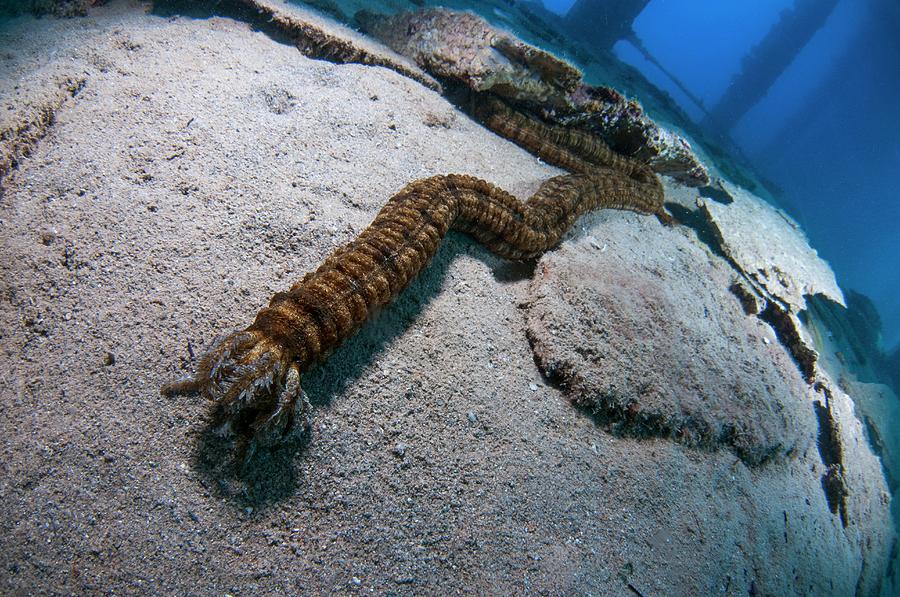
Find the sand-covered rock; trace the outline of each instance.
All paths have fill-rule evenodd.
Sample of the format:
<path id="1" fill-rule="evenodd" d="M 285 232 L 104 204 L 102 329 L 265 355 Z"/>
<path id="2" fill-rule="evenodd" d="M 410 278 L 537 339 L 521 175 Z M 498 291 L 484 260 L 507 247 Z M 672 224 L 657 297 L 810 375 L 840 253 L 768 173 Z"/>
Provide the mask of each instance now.
<path id="1" fill-rule="evenodd" d="M 848 375 L 840 377 L 835 384 L 852 399 L 856 417 L 863 423 L 867 438 L 882 462 L 891 493 L 896 493 L 900 488 L 900 400 L 892 388 L 884 384 L 861 382 Z M 894 504 L 895 512 L 900 508 L 900 504 Z"/>
<path id="2" fill-rule="evenodd" d="M 819 356 L 819 369 L 829 388 L 849 396 L 853 402 L 855 416 L 863 423 L 866 438 L 881 461 L 891 493 L 896 494 L 900 489 L 900 399 L 891 385 L 897 384 L 891 377 L 891 365 L 879 346 L 881 322 L 869 298 L 854 291 L 846 292 L 847 308 L 821 297 L 811 297 L 808 301 L 809 308 L 804 314 L 804 325 L 809 331 Z M 895 501 L 892 506 L 896 518 L 900 518 L 900 503 Z"/>
<path id="3" fill-rule="evenodd" d="M 546 255 L 538 265 L 531 288 L 527 312 L 528 332 L 543 373 L 560 384 L 573 402 L 599 417 L 611 430 L 635 435 L 668 437 L 696 446 L 732 448 L 746 462 L 755 464 L 802 449 L 814 434 L 813 413 L 807 407 L 807 385 L 768 325 L 746 313 L 738 300 L 727 291 L 735 272 L 722 260 L 713 258 L 679 230 L 662 229 L 653 220 L 609 212 L 594 216 L 600 239 L 585 235 Z"/>
<path id="4" fill-rule="evenodd" d="M 154 0 L 153 5 L 156 10 L 167 13 L 203 14 L 227 16 L 243 21 L 281 41 L 289 41 L 307 56 L 339 63 L 357 63 L 388 68 L 411 78 L 432 89 L 440 89 L 440 84 L 408 59 L 375 40 L 304 6 L 285 0 L 229 0 L 225 2 L 214 0 L 196 0 L 186 3 L 182 0 Z"/>
<path id="5" fill-rule="evenodd" d="M 844 297 L 829 266 L 810 245 L 803 230 L 788 215 L 745 190 L 724 180 L 720 182 L 732 200 L 726 203 L 712 199 L 703 199 L 701 208 L 713 226 L 725 253 L 760 291 L 794 313 L 806 309 L 806 297 L 820 294 L 841 305 L 845 304 Z"/>
<path id="6" fill-rule="evenodd" d="M 0 136 L 0 181 L 24 159 L 28 157 L 40 141 L 45 137 L 53 123 L 57 113 L 66 103 L 80 92 L 84 84 L 84 77 L 76 73 L 53 66 L 43 69 L 39 69 L 35 76 L 21 82 L 8 82 L 4 85 L 6 93 L 0 98 Z"/>
<path id="7" fill-rule="evenodd" d="M 647 162 L 658 172 L 693 186 L 703 186 L 709 182 L 707 170 L 694 154 L 688 142 L 676 134 L 659 126 L 648 117 L 638 103 L 607 87 L 597 87 L 584 84 L 581 72 L 573 66 L 547 52 L 523 42 L 510 33 L 497 29 L 475 14 L 438 8 L 428 8 L 389 16 L 366 12 L 357 13 L 356 18 L 365 30 L 440 79 L 464 85 L 475 92 L 490 92 L 557 123 L 582 128 L 598 135 L 615 150 Z"/>
<path id="8" fill-rule="evenodd" d="M 837 405 L 844 469 L 825 462 L 808 421 L 813 398 L 801 406 L 795 452 L 751 467 L 727 447 L 710 450 L 659 437 L 610 434 L 541 375 L 525 332 L 531 269 L 493 257 L 468 238 L 451 233 L 421 277 L 374 321 L 301 382 L 315 404 L 312 439 L 234 463 L 230 442 L 210 423 L 210 406 L 197 398 L 159 396 L 160 384 L 192 369 L 201 350 L 217 335 L 249 324 L 258 309 L 368 225 L 386 199 L 414 178 L 456 171 L 482 177 L 524 198 L 557 171 L 462 116 L 440 94 L 388 68 L 311 60 L 281 37 L 230 18 L 146 14 L 141 4 L 116 2 L 81 21 L 19 20 L 0 28 L 0 43 L 12 57 L 0 62 L 0 97 L 10 106 L 15 82 L 53 76 L 36 87 L 57 98 L 59 75 L 84 77 L 82 91 L 63 100 L 41 136 L 3 179 L 0 203 L 0 410 L 0 551 L 3 555 L 2 593 L 231 594 L 514 594 L 518 593 L 687 594 L 850 594 L 877 586 L 892 541 L 882 477 L 849 407 Z M 646 233 L 677 236 L 648 216 L 596 215 L 573 238 L 622 235 L 665 276 L 709 275 L 709 257 L 689 259 L 688 236 L 667 245 L 646 242 Z M 834 513 L 821 479 L 837 469 L 848 493 Z"/>
<path id="9" fill-rule="evenodd" d="M 390 16 L 361 12 L 356 17 L 365 30 L 437 77 L 462 83 L 476 92 L 491 92 L 508 99 L 546 107 L 564 109 L 569 105 L 565 95 L 576 90 L 581 84 L 581 72 L 569 63 L 495 28 L 478 15 L 439 8 L 430 8 L 412 12 L 403 12 Z"/>
<path id="10" fill-rule="evenodd" d="M 888 578 L 861 577 L 855 591 L 856 595 L 890 595 L 896 593 L 896 580 L 890 572 L 891 561 L 896 559 L 895 546 L 888 552 L 872 549 L 873 544 L 897 543 L 890 507 L 892 501 L 890 488 L 883 477 L 879 478 L 875 471 L 883 466 L 881 459 L 873 453 L 870 442 L 865 441 L 867 421 L 859 419 L 857 398 L 850 396 L 823 374 L 816 386 L 817 394 L 813 402 L 819 425 L 817 448 L 823 467 L 816 465 L 814 472 L 821 475 L 821 484 L 831 511 L 840 516 L 851 541 L 856 541 L 868 566 L 888 571 Z M 871 526 L 875 541 L 852 536 L 853 520 L 866 520 Z M 885 416 L 896 416 L 895 412 L 882 411 Z M 896 450 L 896 441 L 888 439 L 893 445 Z"/>
<path id="11" fill-rule="evenodd" d="M 807 381 L 812 384 L 818 377 L 818 355 L 812 335 L 800 319 L 800 313 L 807 309 L 809 297 L 845 305 L 845 298 L 830 267 L 811 246 L 801 227 L 785 213 L 746 190 L 720 179 L 716 187 L 719 191 L 697 200 L 697 206 L 706 219 L 712 235 L 711 242 L 741 275 L 746 284 L 732 289 L 746 304 L 748 292 L 756 295 L 760 317 L 772 326 L 782 344 L 787 347 Z"/>

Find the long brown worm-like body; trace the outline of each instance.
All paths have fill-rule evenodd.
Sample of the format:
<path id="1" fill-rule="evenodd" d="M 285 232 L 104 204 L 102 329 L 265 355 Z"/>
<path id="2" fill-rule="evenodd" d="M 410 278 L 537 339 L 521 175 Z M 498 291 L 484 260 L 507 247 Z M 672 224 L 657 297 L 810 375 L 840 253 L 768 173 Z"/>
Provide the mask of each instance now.
<path id="1" fill-rule="evenodd" d="M 309 406 L 300 389 L 300 375 L 354 334 L 375 309 L 389 303 L 426 266 L 450 228 L 468 233 L 502 257 L 518 260 L 533 259 L 556 245 L 580 215 L 599 208 L 617 208 L 655 214 L 666 223 L 670 220 L 663 208 L 663 190 L 657 178 L 647 166 L 618 155 L 590 135 L 547 125 L 515 112 L 496 99 L 487 98 L 475 113 L 487 126 L 546 160 L 574 172 L 549 179 L 524 203 L 493 184 L 471 176 L 455 174 L 434 176 L 412 182 L 390 199 L 369 226 L 353 241 L 335 251 L 316 269 L 286 291 L 276 294 L 248 328 L 224 338 L 200 360 L 194 377 L 163 386 L 164 393 L 197 391 L 220 404 L 230 417 L 251 417 L 256 442 L 271 444 L 292 430 L 305 429 Z"/>

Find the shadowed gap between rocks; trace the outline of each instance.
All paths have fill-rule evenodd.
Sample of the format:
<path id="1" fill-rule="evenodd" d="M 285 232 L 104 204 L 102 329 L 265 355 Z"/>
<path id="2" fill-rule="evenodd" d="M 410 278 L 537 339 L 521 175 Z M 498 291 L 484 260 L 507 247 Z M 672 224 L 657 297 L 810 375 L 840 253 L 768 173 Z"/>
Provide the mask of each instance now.
<path id="1" fill-rule="evenodd" d="M 274 42 L 294 47 L 307 57 L 339 64 L 353 63 L 388 68 L 431 89 L 439 90 L 439 86 L 435 80 L 416 67 L 406 65 L 392 57 L 374 53 L 352 40 L 324 29 L 320 25 L 286 14 L 282 14 L 279 9 L 264 2 L 256 3 L 252 0 L 156 0 L 153 4 L 153 13 L 162 17 L 183 16 L 200 19 L 223 17 L 245 23 L 254 29 L 266 35 Z"/>
<path id="2" fill-rule="evenodd" d="M 843 452 L 841 445 L 841 430 L 831 411 L 831 398 L 830 391 L 820 383 L 816 388 L 824 393 L 825 404 L 818 400 L 813 403 L 818 423 L 817 447 L 822 461 L 826 468 L 821 480 L 823 491 L 832 514 L 839 514 L 844 528 L 849 525 L 847 500 L 850 495 L 844 479 Z"/>
<path id="3" fill-rule="evenodd" d="M 261 13 L 253 10 L 238 0 L 153 0 L 152 14 L 166 18 L 180 16 L 198 19 L 209 19 L 215 17 L 224 17 L 248 24 L 253 29 L 263 33 L 277 43 L 289 46 L 296 46 L 295 39 L 273 23 Z"/>

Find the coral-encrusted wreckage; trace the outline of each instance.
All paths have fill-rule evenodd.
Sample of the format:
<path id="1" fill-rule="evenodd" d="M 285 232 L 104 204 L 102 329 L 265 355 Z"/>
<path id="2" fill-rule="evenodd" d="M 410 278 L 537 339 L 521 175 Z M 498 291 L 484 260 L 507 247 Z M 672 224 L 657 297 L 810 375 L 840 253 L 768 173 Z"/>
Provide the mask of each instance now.
<path id="1" fill-rule="evenodd" d="M 471 13 L 436 8 L 385 16 L 362 12 L 355 16 L 364 29 L 401 54 L 410 58 L 438 79 L 463 85 L 476 93 L 491 93 L 510 101 L 519 108 L 533 112 L 553 123 L 578 128 L 597 135 L 615 151 L 647 163 L 658 173 L 668 175 L 689 186 L 706 186 L 709 182 L 707 170 L 693 152 L 687 141 L 653 122 L 635 101 L 627 99 L 612 88 L 584 84 L 581 72 L 570 64 L 493 27 L 480 17 Z"/>

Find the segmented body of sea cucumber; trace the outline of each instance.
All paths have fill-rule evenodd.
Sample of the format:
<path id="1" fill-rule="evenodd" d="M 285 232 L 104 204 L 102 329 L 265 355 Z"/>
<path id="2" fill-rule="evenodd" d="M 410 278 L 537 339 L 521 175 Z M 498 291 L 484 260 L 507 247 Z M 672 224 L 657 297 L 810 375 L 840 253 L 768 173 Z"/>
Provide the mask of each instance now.
<path id="1" fill-rule="evenodd" d="M 484 98 L 475 114 L 490 128 L 544 159 L 573 173 L 550 178 L 524 203 L 493 184 L 471 176 L 456 174 L 433 176 L 412 182 L 390 199 L 370 225 L 355 240 L 333 252 L 318 269 L 306 275 L 286 292 L 276 294 L 248 328 L 221 339 L 199 362 L 195 376 L 163 386 L 163 393 L 198 392 L 219 404 L 227 417 L 248 423 L 256 442 L 265 445 L 275 443 L 286 435 L 307 430 L 310 406 L 300 388 L 300 375 L 351 336 L 377 308 L 390 302 L 427 264 L 450 228 L 468 233 L 497 254 L 513 260 L 534 259 L 557 244 L 581 214 L 600 208 L 620 208 L 656 215 L 667 224 L 670 220 L 663 207 L 663 187 L 648 166 L 616 154 L 590 135 L 545 124 L 514 111 L 495 98 Z"/>

